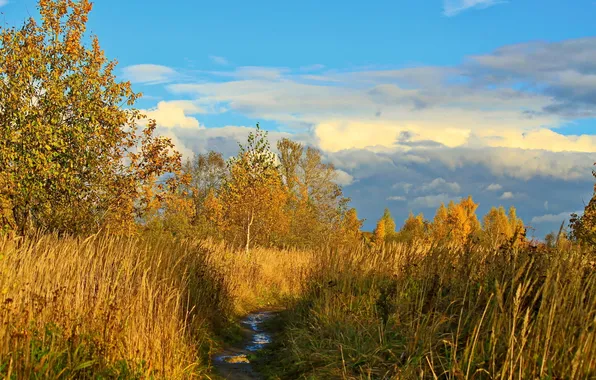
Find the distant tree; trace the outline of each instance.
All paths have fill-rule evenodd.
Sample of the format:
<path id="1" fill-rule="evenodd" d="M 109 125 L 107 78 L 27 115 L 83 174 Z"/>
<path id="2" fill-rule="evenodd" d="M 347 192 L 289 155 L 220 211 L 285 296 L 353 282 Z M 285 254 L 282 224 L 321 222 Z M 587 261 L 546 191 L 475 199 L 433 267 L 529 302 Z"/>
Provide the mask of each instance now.
<path id="1" fill-rule="evenodd" d="M 31 17 L 20 29 L 12 28 L 0 30 L 0 208 L 4 227 L 24 232 L 28 229 L 41 227 L 64 232 L 85 232 L 108 226 L 119 232 L 134 229 L 135 219 L 142 215 L 149 201 L 143 195 L 155 197 L 173 188 L 175 177 L 156 185 L 161 175 L 178 171 L 180 167 L 180 155 L 174 151 L 170 140 L 153 136 L 155 123 L 140 131 L 136 124 L 144 117 L 137 110 L 121 108 L 124 104 L 132 107 L 140 95 L 133 92 L 128 82 L 117 82 L 114 73 L 116 63 L 106 59 L 95 36 L 86 47 L 84 41 L 86 25 L 92 6 L 89 0 L 39 0 L 41 26 Z"/>
<path id="2" fill-rule="evenodd" d="M 402 241 L 409 241 L 409 242 L 426 237 L 428 228 L 428 223 L 426 222 L 422 213 L 416 216 L 411 212 L 408 217 L 399 232 L 399 240 Z"/>
<path id="3" fill-rule="evenodd" d="M 552 248 L 556 247 L 556 243 L 557 237 L 555 233 L 553 232 L 549 232 L 545 237 L 545 243 L 548 248 Z"/>
<path id="4" fill-rule="evenodd" d="M 394 220 L 391 215 L 389 208 L 385 208 L 384 213 L 382 218 L 385 220 L 385 239 L 388 240 L 394 238 L 396 231 L 396 225 Z"/>
<path id="5" fill-rule="evenodd" d="M 463 199 L 457 204 L 450 202 L 447 209 L 448 215 L 448 223 L 450 227 L 450 240 L 459 245 L 463 245 L 480 230 L 480 224 L 477 217 L 476 212 L 478 205 L 473 200 L 471 196 L 467 198 Z"/>
<path id="6" fill-rule="evenodd" d="M 571 239 L 583 245 L 594 247 L 596 247 L 596 183 L 594 186 L 594 194 L 589 202 L 584 209 L 583 215 L 572 214 L 570 219 Z M 591 172 L 595 178 L 596 176 L 596 171 Z"/>
<path id="7" fill-rule="evenodd" d="M 181 190 L 183 196 L 191 201 L 193 208 L 193 212 L 189 221 L 192 227 L 194 236 L 219 236 L 221 231 L 214 227 L 219 225 L 210 219 L 210 210 L 205 209 L 207 199 L 210 194 L 214 196 L 225 180 L 228 174 L 227 166 L 222 154 L 214 151 L 203 154 L 195 155 L 192 159 L 188 159 L 182 168 L 182 173 L 183 177 L 187 178 L 187 185 L 183 186 Z"/>
<path id="8" fill-rule="evenodd" d="M 311 210 L 316 213 L 316 220 L 318 221 L 320 230 L 320 241 L 326 244 L 329 243 L 335 229 L 339 226 L 342 216 L 346 211 L 346 206 L 349 199 L 344 197 L 342 189 L 335 181 L 337 176 L 334 166 L 329 163 L 323 163 L 323 158 L 321 152 L 317 149 L 308 146 L 299 164 L 301 172 L 301 180 L 299 186 L 302 199 L 307 201 L 311 206 Z"/>
<path id="9" fill-rule="evenodd" d="M 276 163 L 275 155 L 271 152 L 267 134 L 257 125 L 256 131 L 249 134 L 246 146 L 240 145 L 240 150 L 237 156 L 228 161 L 228 165 L 230 174 L 222 186 L 220 193 L 220 200 L 225 228 L 235 236 L 242 234 L 245 248 L 248 253 L 252 242 L 264 244 L 269 243 L 272 238 L 286 232 L 288 223 L 285 207 L 287 200 L 287 191 L 284 185 Z"/>
<path id="10" fill-rule="evenodd" d="M 515 246 L 519 246 L 525 242 L 526 242 L 526 229 L 524 224 L 522 220 L 517 217 L 517 213 L 515 207 L 511 206 L 509 210 L 508 215 L 509 228 L 511 232 L 511 243 Z"/>
<path id="11" fill-rule="evenodd" d="M 431 235 L 435 241 L 440 241 L 446 238 L 450 232 L 450 229 L 448 217 L 448 213 L 447 209 L 442 202 L 436 213 L 430 228 L 431 232 Z"/>
<path id="12" fill-rule="evenodd" d="M 373 232 L 373 241 L 375 245 L 380 246 L 385 242 L 386 232 L 386 223 L 385 219 L 381 218 L 377 223 L 375 228 Z"/>
<path id="13" fill-rule="evenodd" d="M 332 164 L 323 162 L 323 157 L 320 151 L 311 147 L 304 148 L 302 144 L 287 139 L 283 139 L 278 142 L 277 146 L 279 153 L 280 171 L 284 182 L 287 186 L 289 195 L 286 212 L 290 217 L 290 233 L 285 237 L 286 242 L 292 245 L 313 247 L 340 243 L 342 239 L 337 234 L 346 218 L 348 198 L 344 197 L 341 187 L 335 182 L 337 174 Z"/>
<path id="14" fill-rule="evenodd" d="M 489 211 L 483 218 L 483 239 L 487 245 L 493 249 L 496 249 L 511 239 L 513 232 L 506 213 L 503 207 L 495 208 L 497 207 L 492 207 Z"/>
<path id="15" fill-rule="evenodd" d="M 286 138 L 284 138 L 277 142 L 277 147 L 279 152 L 280 168 L 285 183 L 291 195 L 295 196 L 297 191 L 298 184 L 300 180 L 298 170 L 299 166 L 304 150 L 303 145 Z"/>
<path id="16" fill-rule="evenodd" d="M 361 229 L 363 224 L 363 220 L 358 219 L 357 212 L 355 208 L 351 208 L 346 212 L 342 222 L 341 235 L 344 245 L 348 246 L 352 246 L 360 244 L 362 240 L 362 234 Z"/>

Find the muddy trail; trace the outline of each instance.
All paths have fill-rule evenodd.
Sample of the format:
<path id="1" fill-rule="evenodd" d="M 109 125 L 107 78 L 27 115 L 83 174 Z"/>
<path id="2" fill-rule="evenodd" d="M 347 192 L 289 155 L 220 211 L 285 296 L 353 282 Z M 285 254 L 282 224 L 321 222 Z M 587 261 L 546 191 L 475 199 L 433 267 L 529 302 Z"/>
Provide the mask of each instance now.
<path id="1" fill-rule="evenodd" d="M 213 357 L 213 365 L 218 375 L 224 379 L 263 379 L 256 369 L 252 361 L 256 354 L 272 342 L 273 331 L 271 331 L 271 326 L 266 323 L 279 313 L 279 311 L 271 310 L 261 310 L 247 315 L 240 323 L 241 325 L 243 339 L 239 342 L 226 348 Z"/>

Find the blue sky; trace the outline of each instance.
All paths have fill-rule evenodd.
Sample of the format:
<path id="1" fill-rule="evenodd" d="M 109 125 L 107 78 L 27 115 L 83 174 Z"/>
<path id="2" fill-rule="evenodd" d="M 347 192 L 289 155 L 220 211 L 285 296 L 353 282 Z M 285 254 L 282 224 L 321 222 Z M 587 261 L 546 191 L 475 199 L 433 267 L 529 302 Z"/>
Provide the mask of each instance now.
<path id="1" fill-rule="evenodd" d="M 160 123 L 160 133 L 172 137 L 185 156 L 215 148 L 229 155 L 258 120 L 274 140 L 286 135 L 318 147 L 338 169 L 338 179 L 370 229 L 387 206 L 399 222 L 410 212 L 422 212 L 431 219 L 438 204 L 470 195 L 480 202 L 480 215 L 494 205 L 516 205 L 519 213 L 539 237 L 553 229 L 572 212 L 581 210 L 592 194 L 591 164 L 596 160 L 596 27 L 593 21 L 596 1 L 514 0 L 301 1 L 297 2 L 261 1 L 137 1 L 97 0 L 89 21 L 89 30 L 97 35 L 108 57 L 118 59 L 121 78 L 133 81 L 133 87 L 147 95 L 137 104 Z M 0 10 L 7 25 L 19 25 L 28 14 L 36 15 L 34 0 L 0 0 Z"/>

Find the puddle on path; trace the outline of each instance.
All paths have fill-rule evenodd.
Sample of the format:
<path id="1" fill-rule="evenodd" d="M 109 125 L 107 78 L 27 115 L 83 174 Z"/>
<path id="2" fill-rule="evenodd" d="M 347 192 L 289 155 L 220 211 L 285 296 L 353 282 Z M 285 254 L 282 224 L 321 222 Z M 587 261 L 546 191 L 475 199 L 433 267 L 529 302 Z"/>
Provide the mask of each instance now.
<path id="1" fill-rule="evenodd" d="M 214 357 L 213 363 L 219 374 L 225 379 L 259 379 L 261 378 L 255 371 L 250 361 L 250 355 L 264 348 L 267 344 L 271 343 L 271 334 L 264 327 L 262 323 L 274 316 L 275 311 L 261 311 L 247 315 L 241 322 L 244 331 L 245 339 L 236 345 L 228 348 Z"/>

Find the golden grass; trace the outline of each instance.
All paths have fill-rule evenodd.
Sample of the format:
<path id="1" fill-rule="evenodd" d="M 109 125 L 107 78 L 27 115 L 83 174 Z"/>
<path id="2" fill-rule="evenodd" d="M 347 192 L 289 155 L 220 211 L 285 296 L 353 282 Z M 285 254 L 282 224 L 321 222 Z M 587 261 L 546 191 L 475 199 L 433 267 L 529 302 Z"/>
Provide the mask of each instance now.
<path id="1" fill-rule="evenodd" d="M 247 255 L 244 251 L 235 251 L 227 249 L 223 243 L 218 244 L 210 241 L 203 241 L 200 246 L 211 253 L 209 263 L 215 267 L 223 274 L 234 305 L 234 311 L 236 315 L 242 315 L 259 308 L 271 306 L 280 307 L 286 307 L 301 296 L 305 287 L 305 280 L 314 262 L 315 252 L 288 249 L 284 250 L 254 247 Z"/>
<path id="2" fill-rule="evenodd" d="M 249 254 L 230 250 L 224 245 L 211 242 L 176 241 L 164 235 L 129 238 L 96 235 L 85 239 L 57 237 L 53 235 L 40 235 L 32 237 L 0 240 L 0 291 L 0 324 L 0 374 L 9 378 L 73 378 L 109 377 L 132 378 L 154 377 L 173 379 L 209 376 L 209 355 L 220 346 L 220 338 L 233 323 L 236 317 L 255 308 L 278 305 L 288 299 L 300 295 L 304 276 L 312 254 L 293 251 L 255 249 Z"/>
<path id="3" fill-rule="evenodd" d="M 309 288 L 301 305 L 293 311 L 286 337 L 286 347 L 279 357 L 285 357 L 285 377 L 405 379 L 428 378 L 433 379 L 494 378 L 498 379 L 555 378 L 583 379 L 596 377 L 596 269 L 591 254 L 572 250 L 562 251 L 490 251 L 481 247 L 434 247 L 430 243 L 418 242 L 412 245 L 392 245 L 380 252 L 356 250 L 321 255 L 317 268 L 309 278 Z"/>
<path id="4" fill-rule="evenodd" d="M 175 378 L 210 377 L 210 354 L 221 346 L 221 337 L 229 334 L 238 316 L 259 308 L 282 306 L 289 308 L 289 321 L 282 348 L 278 351 L 283 378 L 409 379 L 558 378 L 580 379 L 596 377 L 596 269 L 593 254 L 572 249 L 536 251 L 528 250 L 491 251 L 481 247 L 438 246 L 425 242 L 387 246 L 381 251 L 362 248 L 315 252 L 255 248 L 248 254 L 211 241 L 178 241 L 166 236 L 147 236 L 137 239 L 97 235 L 84 239 L 40 235 L 32 237 L 0 240 L 0 375 L 15 378 Z"/>

